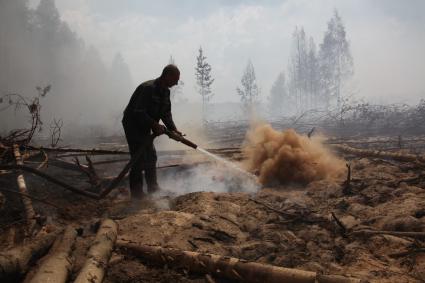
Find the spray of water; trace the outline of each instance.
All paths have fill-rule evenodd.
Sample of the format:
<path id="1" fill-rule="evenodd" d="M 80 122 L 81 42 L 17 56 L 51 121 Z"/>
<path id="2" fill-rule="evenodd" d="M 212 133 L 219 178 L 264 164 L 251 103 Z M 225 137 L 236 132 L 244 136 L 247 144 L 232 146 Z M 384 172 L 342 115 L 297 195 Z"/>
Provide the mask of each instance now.
<path id="1" fill-rule="evenodd" d="M 258 182 L 257 178 L 255 175 L 248 172 L 239 167 L 235 164 L 210 152 L 200 147 L 197 147 L 196 149 L 213 159 L 214 159 L 229 168 L 240 173 L 255 182 Z"/>

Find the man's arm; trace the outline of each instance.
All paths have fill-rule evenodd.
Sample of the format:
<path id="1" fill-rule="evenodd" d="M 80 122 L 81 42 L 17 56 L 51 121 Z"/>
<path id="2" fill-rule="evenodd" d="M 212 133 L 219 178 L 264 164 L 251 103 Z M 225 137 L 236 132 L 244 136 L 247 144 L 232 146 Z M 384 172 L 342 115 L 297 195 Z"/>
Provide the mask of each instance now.
<path id="1" fill-rule="evenodd" d="M 171 107 L 171 103 L 168 104 L 166 109 L 163 116 L 162 115 L 161 119 L 167 128 L 168 129 L 172 131 L 176 131 L 177 129 L 174 123 L 172 116 Z"/>
<path id="2" fill-rule="evenodd" d="M 139 86 L 135 94 L 135 100 L 131 109 L 132 113 L 131 112 L 132 115 L 137 121 L 141 126 L 144 126 L 150 129 L 155 122 L 155 120 L 151 117 L 150 117 L 147 111 L 147 105 L 148 107 L 150 100 L 151 95 L 152 97 L 152 91 L 153 90 L 148 87 Z"/>

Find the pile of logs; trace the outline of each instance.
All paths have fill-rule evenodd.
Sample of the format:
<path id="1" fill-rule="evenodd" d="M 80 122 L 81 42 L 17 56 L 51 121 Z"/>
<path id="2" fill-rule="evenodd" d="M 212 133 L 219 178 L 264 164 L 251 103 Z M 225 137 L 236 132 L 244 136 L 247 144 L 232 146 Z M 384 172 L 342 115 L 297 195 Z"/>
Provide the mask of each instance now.
<path id="1" fill-rule="evenodd" d="M 320 282 L 349 283 L 362 282 L 358 279 L 333 275 L 324 275 L 312 272 L 244 261 L 239 259 L 210 254 L 206 254 L 156 246 L 151 246 L 124 242 L 120 240 L 116 245 L 118 227 L 114 220 L 106 219 L 101 223 L 96 235 L 88 251 L 86 260 L 73 282 L 84 283 L 102 282 L 105 277 L 115 244 L 118 252 L 125 254 L 123 255 L 136 257 L 151 266 L 161 268 L 165 265 L 194 274 L 205 274 L 217 277 L 244 282 L 286 282 L 307 283 Z M 6 251 L 0 252 L 0 282 L 16 281 L 25 278 L 25 282 L 38 283 L 65 283 L 70 279 L 73 263 L 72 253 L 77 234 L 75 227 L 69 226 L 63 230 L 58 229 L 48 233 L 43 232 L 38 235 L 30 242 Z M 28 272 L 41 257 L 43 257 L 30 273 Z"/>
<path id="2" fill-rule="evenodd" d="M 70 275 L 73 265 L 72 253 L 77 234 L 75 227 L 70 226 L 63 230 L 58 229 L 49 233 L 42 232 L 27 243 L 22 245 L 0 253 L 0 282 L 12 282 L 20 280 L 26 276 L 25 281 L 35 283 L 66 283 Z M 108 265 L 117 236 L 117 224 L 113 221 L 105 218 L 102 222 L 95 238 L 87 254 L 87 259 L 74 282 L 102 282 L 105 275 L 105 271 Z M 32 272 L 27 272 L 41 256 L 44 256 Z"/>

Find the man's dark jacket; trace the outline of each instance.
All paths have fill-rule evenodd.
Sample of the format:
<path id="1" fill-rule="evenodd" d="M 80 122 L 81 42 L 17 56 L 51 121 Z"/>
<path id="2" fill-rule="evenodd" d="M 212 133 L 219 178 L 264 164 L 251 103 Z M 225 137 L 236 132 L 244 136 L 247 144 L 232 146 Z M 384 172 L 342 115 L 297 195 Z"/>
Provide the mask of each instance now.
<path id="1" fill-rule="evenodd" d="M 159 79 L 153 80 L 147 81 L 138 86 L 132 96 L 129 103 L 124 111 L 123 124 L 128 142 L 131 143 L 138 143 L 142 141 L 151 133 L 151 129 L 154 122 L 159 122 L 160 118 L 169 130 L 177 130 L 172 118 L 171 109 L 170 92 L 168 88 L 161 88 L 159 84 Z"/>

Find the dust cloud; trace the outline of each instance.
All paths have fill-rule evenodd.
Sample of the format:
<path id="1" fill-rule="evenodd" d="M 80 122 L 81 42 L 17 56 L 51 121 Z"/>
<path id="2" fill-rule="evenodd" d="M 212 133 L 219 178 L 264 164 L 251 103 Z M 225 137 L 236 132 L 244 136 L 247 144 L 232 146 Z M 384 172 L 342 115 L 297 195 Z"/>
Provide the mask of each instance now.
<path id="1" fill-rule="evenodd" d="M 264 185 L 276 185 L 294 183 L 304 185 L 316 180 L 331 179 L 337 177 L 344 173 L 345 162 L 332 154 L 323 144 L 323 138 L 319 137 L 314 137 L 310 138 L 298 134 L 293 129 L 289 129 L 282 132 L 275 130 L 268 124 L 261 124 L 259 125 L 254 125 L 247 133 L 245 142 L 243 147 L 243 151 L 247 158 L 244 163 L 245 168 L 249 171 L 258 174 L 260 183 Z"/>

